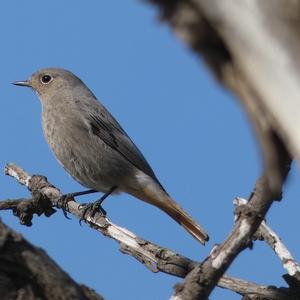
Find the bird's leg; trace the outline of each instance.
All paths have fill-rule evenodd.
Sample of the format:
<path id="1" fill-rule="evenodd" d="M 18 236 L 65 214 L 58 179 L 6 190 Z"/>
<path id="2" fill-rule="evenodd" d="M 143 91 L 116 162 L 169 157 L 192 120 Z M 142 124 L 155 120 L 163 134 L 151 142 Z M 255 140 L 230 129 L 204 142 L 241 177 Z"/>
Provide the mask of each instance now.
<path id="1" fill-rule="evenodd" d="M 80 208 L 83 208 L 83 213 L 80 222 L 81 224 L 81 221 L 86 219 L 87 214 L 90 213 L 90 216 L 93 217 L 97 211 L 101 211 L 99 212 L 104 216 L 106 216 L 106 212 L 102 207 L 101 205 L 105 199 L 117 189 L 117 186 L 113 186 L 109 191 L 104 194 L 101 198 L 93 203 L 87 204 L 82 204 L 81 203 Z"/>
<path id="2" fill-rule="evenodd" d="M 70 193 L 63 195 L 69 198 L 73 198 L 79 196 L 89 194 L 98 192 L 97 190 L 91 189 L 89 190 L 87 190 L 79 192 Z"/>
<path id="3" fill-rule="evenodd" d="M 75 197 L 88 194 L 99 192 L 93 189 L 89 189 L 91 190 L 87 190 L 78 192 L 69 193 L 65 194 L 58 200 L 58 204 L 57 206 L 62 209 L 64 216 L 68 219 L 70 219 L 67 214 L 67 208 L 68 202 L 73 200 Z"/>

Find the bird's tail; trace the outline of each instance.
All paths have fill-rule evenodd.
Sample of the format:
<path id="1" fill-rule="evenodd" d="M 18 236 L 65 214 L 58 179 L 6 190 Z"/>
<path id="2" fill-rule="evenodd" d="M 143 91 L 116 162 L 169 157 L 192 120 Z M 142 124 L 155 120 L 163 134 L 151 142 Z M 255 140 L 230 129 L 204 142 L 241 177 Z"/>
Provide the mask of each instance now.
<path id="1" fill-rule="evenodd" d="M 138 198 L 151 204 L 156 206 L 161 209 L 165 212 L 178 223 L 197 240 L 204 245 L 207 240 L 208 242 L 209 237 L 205 230 L 195 221 L 193 220 L 191 216 L 182 209 L 167 193 L 162 190 L 154 189 L 148 185 L 143 188 L 143 192 L 131 191 L 131 193 Z"/>
<path id="2" fill-rule="evenodd" d="M 182 209 L 173 199 L 166 195 L 166 197 L 164 197 L 164 202 L 157 205 L 160 208 L 164 211 L 178 223 L 188 232 L 201 243 L 204 245 L 206 241 L 208 241 L 209 237 L 205 230 L 195 221 L 193 220 L 191 216 Z"/>

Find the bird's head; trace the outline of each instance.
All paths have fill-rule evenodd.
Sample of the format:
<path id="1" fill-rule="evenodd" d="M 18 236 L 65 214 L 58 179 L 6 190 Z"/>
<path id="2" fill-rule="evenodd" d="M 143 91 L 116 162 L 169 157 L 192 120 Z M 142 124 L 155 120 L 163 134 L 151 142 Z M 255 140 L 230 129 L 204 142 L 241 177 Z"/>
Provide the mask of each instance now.
<path id="1" fill-rule="evenodd" d="M 21 81 L 17 81 L 13 83 L 15 85 L 29 87 L 33 89 L 40 97 L 41 100 L 43 101 L 44 98 L 52 97 L 54 95 L 63 91 L 70 90 L 79 84 L 83 84 L 79 78 L 69 71 L 63 69 L 57 68 L 46 68 L 38 71 L 32 74 L 29 79 Z"/>

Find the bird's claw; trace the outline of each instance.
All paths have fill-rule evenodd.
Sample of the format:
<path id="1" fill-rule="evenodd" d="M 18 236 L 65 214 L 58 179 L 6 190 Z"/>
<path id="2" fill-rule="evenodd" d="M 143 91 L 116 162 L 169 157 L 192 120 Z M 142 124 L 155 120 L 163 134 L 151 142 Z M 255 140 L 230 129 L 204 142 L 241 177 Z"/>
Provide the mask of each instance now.
<path id="1" fill-rule="evenodd" d="M 87 216 L 94 217 L 97 211 L 98 212 L 103 216 L 106 216 L 107 213 L 106 212 L 101 205 L 101 202 L 103 202 L 99 200 L 92 203 L 84 204 L 80 204 L 79 207 L 80 211 L 81 209 L 83 210 L 82 215 L 79 221 L 80 226 L 82 221 L 86 221 Z"/>
<path id="2" fill-rule="evenodd" d="M 67 194 L 63 195 L 58 201 L 57 204 L 58 208 L 61 208 L 65 217 L 66 218 L 70 220 L 71 219 L 67 214 L 68 206 L 68 202 L 73 201 L 74 201 L 74 199 L 73 194 Z"/>

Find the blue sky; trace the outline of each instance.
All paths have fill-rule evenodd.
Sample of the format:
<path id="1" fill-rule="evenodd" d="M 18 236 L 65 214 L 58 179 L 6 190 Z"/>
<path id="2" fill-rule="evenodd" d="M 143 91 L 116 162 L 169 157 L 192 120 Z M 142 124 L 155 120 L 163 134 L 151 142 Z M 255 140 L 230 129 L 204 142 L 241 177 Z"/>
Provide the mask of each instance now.
<path id="1" fill-rule="evenodd" d="M 219 85 L 199 59 L 177 39 L 167 26 L 158 21 L 156 9 L 140 1 L 37 1 L 20 1 L 12 0 L 0 2 L 1 53 L 0 86 L 1 108 L 0 112 L 2 145 L 0 149 L 0 162 L 2 170 L 7 162 L 15 162 L 31 173 L 46 175 L 50 181 L 66 193 L 83 189 L 58 164 L 44 140 L 40 123 L 40 106 L 36 95 L 28 89 L 23 89 L 11 85 L 11 81 L 26 79 L 32 72 L 44 67 L 62 67 L 70 70 L 80 77 L 119 121 L 144 154 L 167 191 L 197 220 L 209 231 L 211 239 L 206 247 L 201 246 L 164 213 L 127 195 L 120 195 L 109 198 L 104 205 L 111 220 L 145 238 L 196 260 L 205 259 L 214 244 L 224 240 L 233 224 L 233 200 L 235 196 L 248 196 L 261 169 L 261 160 L 253 132 L 243 111 L 234 97 Z M 8 225 L 22 233 L 31 242 L 45 249 L 52 258 L 78 282 L 92 287 L 107 299 L 167 299 L 173 293 L 172 286 L 181 280 L 164 274 L 153 274 L 133 259 L 120 253 L 117 244 L 85 226 L 80 227 L 74 217 L 70 222 L 59 212 L 49 219 L 35 217 L 31 229 L 20 225 L 10 212 L 1 212 L 0 216 Z M 252 251 L 246 250 L 233 264 L 227 274 L 264 284 L 284 285 L 281 275 L 285 273 L 278 259 L 264 243 L 257 242 Z M 268 216 L 269 225 L 278 232 L 297 259 L 300 255 L 298 241 L 295 237 L 299 207 L 299 171 L 294 167 L 285 189 L 284 201 L 274 204 Z M 28 192 L 11 179 L 0 173 L 1 199 L 28 196 Z M 210 299 L 239 299 L 239 297 L 217 288 Z M 95 201 L 95 197 L 91 195 L 78 201 Z"/>

